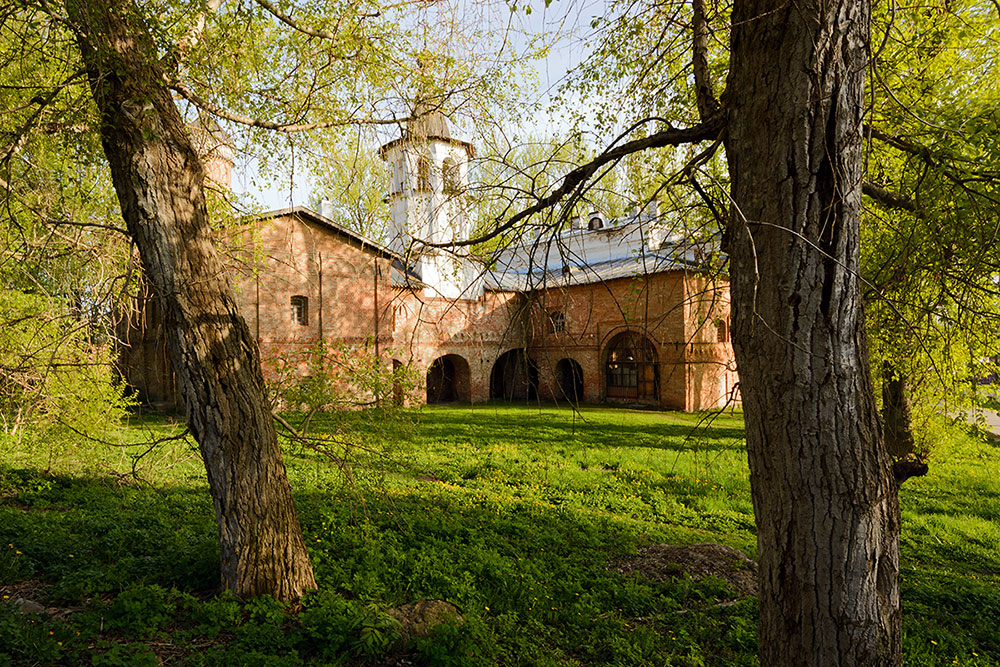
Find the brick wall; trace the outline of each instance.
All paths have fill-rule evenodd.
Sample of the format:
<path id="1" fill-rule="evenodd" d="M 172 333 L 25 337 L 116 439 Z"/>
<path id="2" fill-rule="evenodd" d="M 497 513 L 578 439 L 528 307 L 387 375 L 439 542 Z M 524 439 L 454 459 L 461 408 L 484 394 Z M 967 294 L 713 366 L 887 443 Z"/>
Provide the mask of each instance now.
<path id="1" fill-rule="evenodd" d="M 727 284 L 695 274 L 672 271 L 643 276 L 540 290 L 531 295 L 530 353 L 539 363 L 540 391 L 543 397 L 559 399 L 567 393 L 559 386 L 558 362 L 563 359 L 574 359 L 583 370 L 583 400 L 589 402 L 605 400 L 608 394 L 606 365 L 609 347 L 623 331 L 633 331 L 645 337 L 655 350 L 659 393 L 655 399 L 639 398 L 635 402 L 656 404 L 665 409 L 696 410 L 718 407 L 736 382 L 731 346 L 728 342 L 729 301 Z M 725 323 L 727 336 L 724 342 L 718 342 L 717 321 Z M 553 316 L 561 313 L 563 330 L 557 332 Z"/>
<path id="2" fill-rule="evenodd" d="M 393 283 L 392 254 L 331 226 L 307 213 L 292 212 L 263 220 L 251 227 L 230 254 L 238 302 L 252 334 L 258 339 L 266 379 L 292 381 L 311 373 L 310 357 L 322 341 L 329 353 L 328 365 L 348 365 L 351 356 L 376 355 L 386 369 L 407 364 L 423 379 L 443 357 L 455 400 L 478 402 L 489 400 L 492 394 L 535 399 L 526 382 L 536 366 L 538 398 L 566 400 L 567 384 L 582 379 L 582 401 L 599 402 L 608 397 L 608 350 L 623 332 L 636 332 L 648 340 L 655 357 L 658 391 L 639 400 L 670 409 L 695 410 L 718 406 L 737 383 L 728 336 L 729 301 L 727 285 L 700 275 L 674 271 L 591 284 L 552 288 L 527 293 L 488 291 L 473 300 L 427 297 L 422 285 L 403 286 Z M 129 380 L 157 400 L 171 400 L 174 392 L 155 309 L 139 307 L 124 336 L 130 343 L 122 359 Z M 422 389 L 405 398 L 410 402 L 425 401 L 426 393 Z M 557 327 L 549 317 L 559 312 L 563 320 Z M 358 390 L 356 398 L 362 403 L 370 398 Z M 533 362 L 523 367 L 523 354 L 524 350 Z M 720 343 L 719 326 L 726 328 Z M 351 385 L 339 388 L 350 395 Z M 293 310 L 293 296 L 301 302 Z M 579 378 L 571 371 L 578 364 Z"/>

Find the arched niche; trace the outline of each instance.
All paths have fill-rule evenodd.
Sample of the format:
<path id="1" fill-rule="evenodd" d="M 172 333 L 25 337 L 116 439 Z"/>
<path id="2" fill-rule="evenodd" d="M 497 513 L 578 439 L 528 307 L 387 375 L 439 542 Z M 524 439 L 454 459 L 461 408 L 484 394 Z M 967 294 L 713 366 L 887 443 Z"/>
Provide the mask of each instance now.
<path id="1" fill-rule="evenodd" d="M 490 398 L 508 401 L 517 399 L 528 400 L 536 400 L 538 393 L 538 368 L 534 361 L 528 357 L 526 350 L 518 348 L 506 352 L 499 357 L 492 367 L 490 378 Z"/>
<path id="2" fill-rule="evenodd" d="M 426 378 L 427 404 L 433 404 L 450 403 L 458 401 L 464 402 L 470 400 L 470 370 L 468 362 L 461 356 L 453 354 L 448 354 L 434 360 L 428 369 Z"/>
<path id="3" fill-rule="evenodd" d="M 568 400 L 574 403 L 578 403 L 583 399 L 584 391 L 583 370 L 580 364 L 576 360 L 569 358 L 563 358 L 557 362 L 555 370 L 556 379 L 558 384 L 559 398 Z"/>
<path id="4" fill-rule="evenodd" d="M 659 378 L 658 355 L 652 342 L 642 334 L 632 331 L 627 331 L 617 335 L 609 341 L 604 353 L 606 390 L 605 395 L 608 400 L 655 402 L 659 400 Z"/>

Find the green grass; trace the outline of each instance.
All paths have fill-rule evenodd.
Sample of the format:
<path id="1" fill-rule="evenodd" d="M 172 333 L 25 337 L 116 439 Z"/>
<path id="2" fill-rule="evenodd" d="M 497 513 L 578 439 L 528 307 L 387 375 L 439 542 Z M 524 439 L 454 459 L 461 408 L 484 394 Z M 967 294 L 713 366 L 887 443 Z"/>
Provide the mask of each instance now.
<path id="1" fill-rule="evenodd" d="M 477 406 L 436 407 L 405 413 L 399 423 L 373 420 L 371 414 L 345 413 L 313 419 L 312 432 L 340 434 L 328 445 L 387 443 L 388 456 L 367 456 L 349 470 L 354 483 L 314 451 L 285 442 L 288 471 L 321 591 L 292 614 L 266 598 L 247 605 L 214 593 L 217 583 L 215 527 L 203 471 L 189 443 L 171 440 L 140 457 L 145 448 L 74 442 L 54 456 L 44 447 L 7 444 L 0 470 L 0 590 L 11 596 L 0 610 L 0 664 L 303 664 L 383 664 L 396 631 L 386 609 L 432 597 L 457 604 L 466 624 L 446 624 L 415 646 L 418 665 L 756 665 L 756 600 L 736 596 L 723 581 L 681 577 L 664 584 L 614 571 L 613 565 L 646 544 L 720 542 L 755 556 L 755 537 L 740 417 L 586 408 L 578 414 L 561 408 Z M 960 433 L 943 430 L 929 477 L 909 480 L 903 490 L 902 550 L 905 664 L 909 665 L 1000 665 L 1000 482 L 993 476 L 1000 450 Z M 21 594 L 74 612 L 56 617 L 15 615 L 10 601 Z M 114 435 L 121 443 L 176 433 L 180 427 L 161 421 L 132 426 Z M 143 482 L 118 474 L 136 468 Z"/>

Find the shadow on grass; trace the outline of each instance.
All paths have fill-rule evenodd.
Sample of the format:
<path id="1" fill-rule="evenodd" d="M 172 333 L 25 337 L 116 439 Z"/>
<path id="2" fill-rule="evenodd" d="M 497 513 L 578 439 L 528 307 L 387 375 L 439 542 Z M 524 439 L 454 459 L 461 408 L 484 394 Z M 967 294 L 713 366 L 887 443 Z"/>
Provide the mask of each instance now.
<path id="1" fill-rule="evenodd" d="M 117 592 L 128 586 L 145 583 L 193 591 L 208 590 L 218 587 L 218 549 L 212 504 L 205 488 L 184 488 L 122 487 L 110 478 L 95 476 L 48 475 L 37 470 L 0 467 L 0 541 L 6 549 L 6 560 L 0 555 L 0 586 L 21 578 L 36 578 L 48 584 L 47 593 L 54 604 L 77 604 L 92 596 Z"/>
<path id="2" fill-rule="evenodd" d="M 694 649 L 732 664 L 751 664 L 755 604 L 718 608 L 717 601 L 731 595 L 720 581 L 697 582 L 681 577 L 675 582 L 657 583 L 617 574 L 613 563 L 646 540 L 638 524 L 542 503 L 461 493 L 434 483 L 371 492 L 361 504 L 356 494 L 324 492 L 317 486 L 296 489 L 295 500 L 320 588 L 384 607 L 426 599 L 445 599 L 457 605 L 482 631 L 487 651 L 503 664 L 525 659 L 534 665 L 552 656 L 572 656 L 589 664 L 663 664 Z M 51 605 L 72 605 L 153 584 L 195 593 L 218 586 L 213 508 L 204 488 L 121 488 L 97 476 L 48 476 L 32 470 L 0 468 L 3 492 L 0 504 L 0 537 L 11 545 L 0 588 L 29 577 L 41 580 L 43 601 Z M 683 643 L 665 643 L 657 637 L 682 630 Z"/>
<path id="3" fill-rule="evenodd" d="M 744 433 L 741 423 L 728 416 L 716 419 L 711 415 L 686 415 L 649 411 L 630 411 L 583 407 L 579 413 L 568 407 L 557 407 L 553 405 L 519 406 L 504 404 L 491 404 L 483 406 L 426 407 L 421 416 L 420 429 L 423 439 L 447 442 L 470 442 L 526 444 L 558 447 L 575 444 L 606 448 L 637 447 L 676 451 L 696 449 L 719 450 L 742 448 Z"/>

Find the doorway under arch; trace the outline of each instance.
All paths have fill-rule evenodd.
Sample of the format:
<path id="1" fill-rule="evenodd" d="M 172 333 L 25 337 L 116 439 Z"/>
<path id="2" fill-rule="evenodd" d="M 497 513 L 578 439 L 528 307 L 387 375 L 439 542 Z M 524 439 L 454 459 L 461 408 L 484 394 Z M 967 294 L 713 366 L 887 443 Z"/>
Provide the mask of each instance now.
<path id="1" fill-rule="evenodd" d="M 659 400 L 659 377 L 658 356 L 655 348 L 648 338 L 637 332 L 627 331 L 614 337 L 608 344 L 605 354 L 606 399 L 613 400 L 654 402 Z"/>
<path id="2" fill-rule="evenodd" d="M 469 400 L 469 383 L 470 375 L 469 364 L 463 357 L 453 354 L 448 354 L 434 360 L 427 371 L 426 382 L 427 397 L 425 401 L 429 404 L 449 403 Z"/>
<path id="3" fill-rule="evenodd" d="M 537 398 L 538 392 L 538 368 L 534 361 L 528 357 L 526 350 L 522 348 L 507 351 L 499 357 L 492 367 L 490 378 L 490 399 L 499 399 L 509 401 L 516 399 L 533 400 Z"/>
<path id="4" fill-rule="evenodd" d="M 556 376 L 559 392 L 559 397 L 577 403 L 582 400 L 584 392 L 583 373 L 582 367 L 576 360 L 569 358 L 562 358 L 556 365 Z"/>

